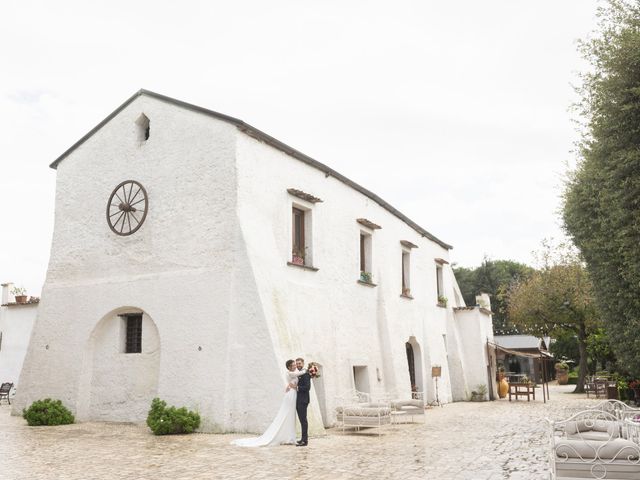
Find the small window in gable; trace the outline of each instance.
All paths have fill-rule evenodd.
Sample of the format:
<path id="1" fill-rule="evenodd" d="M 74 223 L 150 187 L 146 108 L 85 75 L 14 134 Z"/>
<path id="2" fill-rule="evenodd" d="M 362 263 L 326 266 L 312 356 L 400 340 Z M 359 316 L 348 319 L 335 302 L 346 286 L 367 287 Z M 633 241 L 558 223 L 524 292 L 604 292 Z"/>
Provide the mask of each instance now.
<path id="1" fill-rule="evenodd" d="M 137 127 L 138 139 L 141 143 L 149 139 L 150 135 L 150 121 L 148 117 L 143 113 L 135 122 Z"/>

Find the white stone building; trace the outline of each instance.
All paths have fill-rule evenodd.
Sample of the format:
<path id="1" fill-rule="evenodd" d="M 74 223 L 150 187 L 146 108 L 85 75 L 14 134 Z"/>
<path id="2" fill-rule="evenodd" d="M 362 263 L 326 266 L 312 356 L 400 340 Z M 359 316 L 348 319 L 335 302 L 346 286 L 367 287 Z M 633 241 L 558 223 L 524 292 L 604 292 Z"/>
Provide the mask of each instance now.
<path id="1" fill-rule="evenodd" d="M 33 326 L 35 321 L 39 299 L 31 297 L 24 303 L 17 302 L 12 292 L 13 283 L 2 283 L 1 288 L 0 317 L 0 383 L 13 383 L 15 389 L 17 387 L 22 366 L 26 355 Z"/>
<path id="2" fill-rule="evenodd" d="M 32 401 L 47 396 L 59 398 L 82 420 L 143 421 L 153 396 L 200 411 L 205 431 L 260 431 L 272 420 L 283 394 L 285 360 L 299 356 L 321 363 L 323 375 L 314 381 L 311 416 L 317 427 L 334 423 L 335 397 L 357 388 L 374 394 L 390 390 L 409 398 L 412 383 L 432 400 L 436 397 L 430 367 L 440 364 L 439 397 L 444 402 L 464 399 L 477 384 L 493 385 L 485 343 L 492 338 L 490 311 L 476 307 L 466 308 L 448 261 L 449 247 L 377 196 L 332 169 L 239 120 L 142 89 L 51 164 L 57 171 L 55 225 L 50 260 L 39 312 L 15 403 L 17 412 Z M 117 186 L 130 179 L 140 183 L 128 183 L 111 195 Z M 409 369 L 408 349 L 414 361 Z"/>

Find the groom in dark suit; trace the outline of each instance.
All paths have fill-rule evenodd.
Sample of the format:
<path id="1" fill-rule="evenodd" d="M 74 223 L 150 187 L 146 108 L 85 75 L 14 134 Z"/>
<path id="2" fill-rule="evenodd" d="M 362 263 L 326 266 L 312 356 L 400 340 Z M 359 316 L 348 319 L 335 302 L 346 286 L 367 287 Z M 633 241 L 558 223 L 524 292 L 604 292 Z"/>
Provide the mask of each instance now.
<path id="1" fill-rule="evenodd" d="M 301 426 L 302 435 L 301 440 L 296 442 L 296 446 L 302 447 L 308 445 L 308 432 L 307 409 L 310 402 L 310 398 L 309 393 L 311 385 L 311 375 L 307 372 L 300 376 L 298 380 L 297 390 L 296 409 Z M 296 358 L 296 365 L 299 371 L 304 368 L 304 359 L 300 358 Z"/>

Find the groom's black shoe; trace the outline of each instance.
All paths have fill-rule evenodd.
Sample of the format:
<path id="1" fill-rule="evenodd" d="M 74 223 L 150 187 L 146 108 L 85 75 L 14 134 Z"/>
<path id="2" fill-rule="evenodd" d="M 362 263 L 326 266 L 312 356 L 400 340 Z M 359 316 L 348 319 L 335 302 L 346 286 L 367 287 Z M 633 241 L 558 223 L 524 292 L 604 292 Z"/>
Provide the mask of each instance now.
<path id="1" fill-rule="evenodd" d="M 307 446 L 307 442 L 299 441 L 297 441 L 296 444 L 297 447 L 302 447 Z"/>

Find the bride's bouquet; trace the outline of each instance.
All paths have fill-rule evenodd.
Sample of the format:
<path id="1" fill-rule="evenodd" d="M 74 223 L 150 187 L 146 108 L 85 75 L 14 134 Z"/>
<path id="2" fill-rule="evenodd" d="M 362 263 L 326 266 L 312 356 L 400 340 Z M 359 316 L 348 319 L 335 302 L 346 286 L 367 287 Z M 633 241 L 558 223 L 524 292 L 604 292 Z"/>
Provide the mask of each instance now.
<path id="1" fill-rule="evenodd" d="M 314 362 L 310 362 L 307 367 L 307 370 L 311 378 L 317 378 L 321 376 L 319 373 L 319 366 L 318 364 Z"/>

